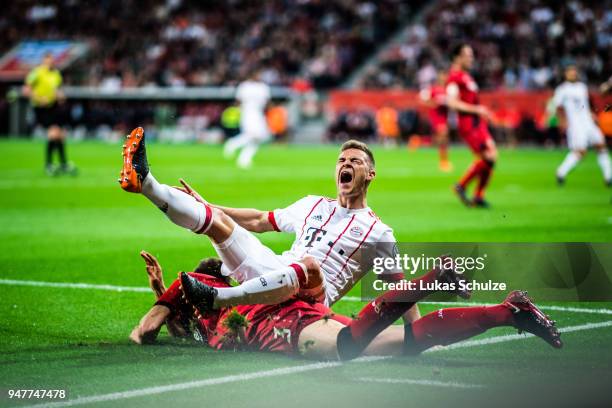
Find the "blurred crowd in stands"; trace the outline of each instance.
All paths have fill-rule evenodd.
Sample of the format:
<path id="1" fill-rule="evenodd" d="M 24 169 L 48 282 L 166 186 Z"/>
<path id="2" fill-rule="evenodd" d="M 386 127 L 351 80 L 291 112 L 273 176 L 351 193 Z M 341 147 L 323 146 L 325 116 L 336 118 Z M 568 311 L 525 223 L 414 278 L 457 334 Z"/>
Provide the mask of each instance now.
<path id="1" fill-rule="evenodd" d="M 67 83 L 97 86 L 113 91 L 122 87 L 145 86 L 168 86 L 172 87 L 222 85 L 233 85 L 255 70 L 261 70 L 262 79 L 270 85 L 290 85 L 295 78 L 305 78 L 318 88 L 336 85 L 379 44 L 395 31 L 412 10 L 405 1 L 394 0 L 237 0 L 217 1 L 179 0 L 106 0 L 94 1 L 60 0 L 54 1 L 23 0 L 5 2 L 0 18 L 0 52 L 5 52 L 23 39 L 66 39 L 86 41 L 92 47 L 86 60 L 65 74 Z"/>
<path id="2" fill-rule="evenodd" d="M 341 142 L 354 138 L 368 142 L 379 142 L 390 145 L 407 144 L 414 147 L 433 144 L 433 129 L 428 117 L 422 109 L 403 107 L 390 103 L 376 108 L 364 105 L 355 107 L 341 108 L 330 113 L 330 123 L 326 137 L 331 142 Z M 540 94 L 541 106 L 531 111 L 512 103 L 504 105 L 495 103 L 491 105 L 492 120 L 489 124 L 489 128 L 497 143 L 509 146 L 524 144 L 552 147 L 562 145 L 566 123 L 556 114 L 550 115 L 546 113 L 546 104 L 551 101 Z M 601 109 L 596 112 L 598 124 L 605 136 L 608 144 L 612 146 L 612 109 Z M 456 131 L 456 117 L 450 113 L 448 120 L 451 141 L 460 141 Z M 500 92 L 499 99 L 504 101 L 504 95 Z"/>
<path id="3" fill-rule="evenodd" d="M 473 74 L 481 89 L 546 89 L 557 84 L 562 76 L 562 64 L 569 59 L 573 60 L 591 84 L 598 84 L 606 80 L 612 71 L 612 0 L 591 1 L 515 0 L 482 1 L 474 0 L 440 0 L 426 10 L 422 22 L 411 27 L 404 41 L 388 50 L 377 65 L 368 71 L 360 84 L 361 88 L 422 88 L 434 80 L 437 68 L 446 68 L 450 65 L 448 51 L 454 43 L 464 40 L 469 41 L 476 53 L 476 67 Z"/>

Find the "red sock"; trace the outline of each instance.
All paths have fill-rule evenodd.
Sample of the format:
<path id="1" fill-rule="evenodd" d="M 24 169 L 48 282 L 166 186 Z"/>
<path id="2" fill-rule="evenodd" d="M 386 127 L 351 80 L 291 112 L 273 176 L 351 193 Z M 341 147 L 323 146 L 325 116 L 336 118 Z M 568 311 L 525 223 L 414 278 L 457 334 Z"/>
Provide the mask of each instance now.
<path id="1" fill-rule="evenodd" d="M 442 162 L 448 161 L 448 145 L 445 143 L 441 143 L 439 146 L 439 157 Z"/>
<path id="2" fill-rule="evenodd" d="M 394 290 L 386 292 L 365 306 L 360 312 L 357 318 L 353 320 L 349 326 L 353 341 L 362 350 L 381 332 L 402 316 L 405 313 L 417 302 L 433 292 L 428 290 L 418 290 Z M 433 270 L 421 277 L 410 281 L 415 282 L 416 288 L 420 288 L 420 280 L 424 283 L 434 282 L 436 279 L 437 271 Z"/>
<path id="3" fill-rule="evenodd" d="M 477 335 L 491 328 L 501 326 L 512 326 L 514 321 L 512 313 L 506 306 L 500 304 L 495 306 L 454 308 L 442 309 L 431 313 L 419 319 L 412 323 L 412 339 L 405 339 L 407 351 L 416 354 L 437 345 L 446 345 L 458 342 Z"/>
<path id="4" fill-rule="evenodd" d="M 479 175 L 479 179 L 475 193 L 475 197 L 480 198 L 484 197 L 484 191 L 490 179 L 493 169 L 489 163 L 485 162 L 485 166 L 482 170 Z"/>
<path id="5" fill-rule="evenodd" d="M 482 172 L 483 168 L 489 166 L 485 161 L 481 159 L 476 159 L 470 167 L 460 180 L 459 185 L 464 188 L 470 183 L 472 179 L 473 179 Z"/>

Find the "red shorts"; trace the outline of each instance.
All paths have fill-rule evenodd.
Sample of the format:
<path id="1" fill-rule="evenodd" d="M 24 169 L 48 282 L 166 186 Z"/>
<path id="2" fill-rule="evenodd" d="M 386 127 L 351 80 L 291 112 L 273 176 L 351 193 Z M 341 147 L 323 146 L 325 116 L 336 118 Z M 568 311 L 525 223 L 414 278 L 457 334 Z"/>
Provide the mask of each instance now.
<path id="1" fill-rule="evenodd" d="M 469 127 L 459 128 L 459 133 L 462 138 L 474 153 L 479 154 L 485 149 L 489 141 L 494 141 L 485 122 L 481 120 L 480 124 L 475 127 Z"/>
<path id="2" fill-rule="evenodd" d="M 244 305 L 233 308 L 247 319 L 248 325 L 238 333 L 231 331 L 226 325 L 226 319 L 231 312 L 232 308 L 226 308 L 206 314 L 198 321 L 202 334 L 206 336 L 209 346 L 216 349 L 235 349 L 259 351 L 280 352 L 288 354 L 297 353 L 299 336 L 302 330 L 307 326 L 321 319 L 328 318 L 335 320 L 345 325 L 349 324 L 351 319 L 345 316 L 335 314 L 327 307 L 320 303 L 311 303 L 301 300 L 293 299 L 278 305 Z M 193 319 L 193 309 L 181 299 L 182 292 L 179 288 L 180 283 L 177 278 L 155 304 L 168 307 L 171 311 L 171 318 Z M 229 286 L 222 280 L 208 275 L 195 273 L 188 274 L 208 285 L 218 287 L 225 287 Z"/>

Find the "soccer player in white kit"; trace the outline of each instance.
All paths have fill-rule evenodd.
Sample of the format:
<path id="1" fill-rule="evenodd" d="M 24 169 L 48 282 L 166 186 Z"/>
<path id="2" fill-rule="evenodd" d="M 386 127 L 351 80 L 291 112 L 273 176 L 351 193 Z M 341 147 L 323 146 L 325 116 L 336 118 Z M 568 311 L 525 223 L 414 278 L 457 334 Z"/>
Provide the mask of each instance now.
<path id="1" fill-rule="evenodd" d="M 612 168 L 608 152 L 602 132 L 593 120 L 589 99 L 588 89 L 586 85 L 578 81 L 578 72 L 575 65 L 568 65 L 565 69 L 565 81 L 556 88 L 551 106 L 551 111 L 562 107 L 567 119 L 567 140 L 570 151 L 557 170 L 556 175 L 558 183 L 562 186 L 568 173 L 581 161 L 589 147 L 594 147 L 597 151 L 597 159 L 605 181 L 608 186 L 612 185 Z"/>
<path id="2" fill-rule="evenodd" d="M 249 168 L 252 164 L 252 160 L 260 145 L 268 140 L 270 136 L 265 114 L 266 107 L 271 97 L 270 87 L 266 84 L 258 79 L 258 74 L 254 73 L 250 78 L 240 84 L 236 90 L 236 98 L 240 103 L 241 116 L 240 121 L 241 133 L 226 142 L 224 148 L 224 156 L 231 157 L 236 151 L 241 150 L 237 160 L 237 165 L 242 168 Z"/>
<path id="3" fill-rule="evenodd" d="M 182 190 L 158 183 L 148 169 L 143 128 L 135 128 L 123 148 L 124 164 L 119 181 L 124 190 L 143 194 L 168 216 L 172 222 L 196 233 L 208 235 L 223 264 L 222 273 L 241 282 L 239 286 L 224 288 L 207 288 L 206 301 L 197 305 L 198 309 L 207 310 L 236 305 L 257 304 L 278 304 L 296 295 L 320 302 L 330 306 L 350 290 L 371 268 L 375 257 L 393 257 L 398 253 L 393 231 L 379 219 L 367 205 L 367 188 L 376 175 L 374 158 L 368 147 L 359 141 L 349 141 L 342 146 L 335 168 L 337 199 L 318 196 L 306 196 L 286 208 L 268 211 L 222 207 L 208 203 L 187 185 Z M 287 232 L 295 235 L 295 240 L 290 250 L 278 256 L 251 233 L 267 231 Z M 390 281 L 403 279 L 403 270 L 397 266 L 381 272 L 381 277 Z M 405 317 L 410 321 L 419 317 L 418 309 L 412 308 Z"/>

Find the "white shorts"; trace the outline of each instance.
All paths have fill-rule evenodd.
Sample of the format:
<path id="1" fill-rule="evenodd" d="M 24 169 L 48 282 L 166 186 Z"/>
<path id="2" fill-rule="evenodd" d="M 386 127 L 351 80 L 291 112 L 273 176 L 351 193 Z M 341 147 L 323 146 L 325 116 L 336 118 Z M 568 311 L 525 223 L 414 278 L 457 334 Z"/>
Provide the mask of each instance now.
<path id="1" fill-rule="evenodd" d="M 300 261 L 289 254 L 278 255 L 265 245 L 255 236 L 236 224 L 233 234 L 222 244 L 213 244 L 219 256 L 223 262 L 221 272 L 225 276 L 229 276 L 235 279 L 240 283 L 274 271 L 285 268 L 294 263 Z M 308 284 L 298 292 L 297 296 L 310 301 L 324 302 L 328 306 L 329 301 L 324 278 L 321 274 L 321 282 L 315 286 Z"/>
<path id="2" fill-rule="evenodd" d="M 585 150 L 592 146 L 596 145 L 605 144 L 604 137 L 600 129 L 594 124 L 588 124 L 588 125 L 577 127 L 579 126 L 567 128 L 567 142 L 570 150 Z"/>
<path id="3" fill-rule="evenodd" d="M 265 142 L 270 137 L 270 133 L 265 116 L 257 114 L 250 114 L 246 113 L 241 119 L 241 133 L 245 134 L 256 142 L 261 143 Z"/>
<path id="4" fill-rule="evenodd" d="M 242 282 L 288 266 L 291 262 L 274 253 L 271 249 L 264 245 L 257 237 L 240 226 L 236 226 L 231 236 L 224 242 L 220 244 L 213 244 L 217 253 L 223 262 L 221 273 L 225 276 L 230 276 L 240 282 Z"/>

